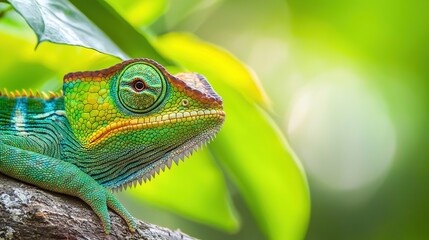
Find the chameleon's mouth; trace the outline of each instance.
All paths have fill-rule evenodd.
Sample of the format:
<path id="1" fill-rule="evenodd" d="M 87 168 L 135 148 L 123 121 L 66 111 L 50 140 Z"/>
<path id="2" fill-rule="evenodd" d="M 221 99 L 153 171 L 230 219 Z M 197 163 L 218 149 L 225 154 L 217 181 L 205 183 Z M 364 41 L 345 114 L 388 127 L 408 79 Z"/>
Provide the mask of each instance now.
<path id="1" fill-rule="evenodd" d="M 208 130 L 190 139 L 172 151 L 168 153 L 161 158 L 157 160 L 152 161 L 148 166 L 141 170 L 134 177 L 130 177 L 125 183 L 115 186 L 109 187 L 112 192 L 116 192 L 128 189 L 126 188 L 136 187 L 138 182 L 141 186 L 143 182 L 149 181 L 162 171 L 165 171 L 166 167 L 170 169 L 172 165 L 173 161 L 178 165 L 180 160 L 184 161 L 186 157 L 190 157 L 194 151 L 196 151 L 206 145 L 213 140 L 215 136 L 222 126 L 220 125 L 216 127 Z"/>
<path id="2" fill-rule="evenodd" d="M 154 117 L 149 117 L 137 119 L 126 119 L 119 121 L 113 122 L 107 126 L 100 129 L 92 135 L 89 139 L 88 143 L 91 145 L 95 145 L 99 143 L 103 140 L 117 133 L 123 132 L 129 130 L 139 130 L 153 128 L 161 126 L 168 124 L 172 124 L 187 121 L 194 121 L 200 119 L 204 119 L 211 118 L 218 119 L 223 122 L 225 115 L 224 110 L 216 110 L 212 110 L 188 111 L 181 111 L 183 112 L 165 114 Z"/>

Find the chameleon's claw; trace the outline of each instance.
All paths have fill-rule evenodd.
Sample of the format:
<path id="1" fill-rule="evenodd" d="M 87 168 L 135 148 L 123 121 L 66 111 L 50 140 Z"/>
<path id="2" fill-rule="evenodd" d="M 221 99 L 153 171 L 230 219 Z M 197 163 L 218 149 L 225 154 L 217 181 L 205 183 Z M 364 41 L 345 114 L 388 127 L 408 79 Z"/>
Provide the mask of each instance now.
<path id="1" fill-rule="evenodd" d="M 106 235 L 110 235 L 110 226 L 106 227 L 108 226 L 103 226 L 104 231 Z"/>
<path id="2" fill-rule="evenodd" d="M 136 230 L 136 223 L 133 221 L 130 226 L 130 223 L 127 223 L 129 227 L 129 229 L 133 234 Z"/>

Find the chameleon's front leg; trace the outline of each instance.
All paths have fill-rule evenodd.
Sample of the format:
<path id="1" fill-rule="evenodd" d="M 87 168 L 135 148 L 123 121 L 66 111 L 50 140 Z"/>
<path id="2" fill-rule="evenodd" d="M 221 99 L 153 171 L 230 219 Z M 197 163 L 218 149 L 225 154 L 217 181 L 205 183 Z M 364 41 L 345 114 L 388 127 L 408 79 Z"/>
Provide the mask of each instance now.
<path id="1" fill-rule="evenodd" d="M 0 142 L 0 172 L 25 182 L 30 183 L 45 189 L 78 197 L 85 201 L 94 211 L 100 218 L 106 234 L 110 234 L 110 222 L 107 207 L 109 207 L 119 214 L 127 223 L 131 231 L 135 231 L 136 224 L 132 217 L 128 212 L 115 198 L 110 192 L 100 185 L 92 178 L 74 165 L 64 161 L 26 150 L 25 150 Z"/>

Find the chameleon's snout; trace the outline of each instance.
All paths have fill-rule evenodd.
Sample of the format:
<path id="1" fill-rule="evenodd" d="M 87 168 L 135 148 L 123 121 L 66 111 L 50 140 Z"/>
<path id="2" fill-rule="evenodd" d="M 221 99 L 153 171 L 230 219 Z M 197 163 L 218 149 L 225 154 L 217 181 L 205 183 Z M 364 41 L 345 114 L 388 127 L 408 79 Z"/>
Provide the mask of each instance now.
<path id="1" fill-rule="evenodd" d="M 216 105 L 222 109 L 222 99 L 213 89 L 204 76 L 196 73 L 180 73 L 175 75 L 175 77 L 181 79 L 185 86 L 182 86 L 189 96 L 195 97 L 199 100 L 204 103 L 210 103 Z"/>

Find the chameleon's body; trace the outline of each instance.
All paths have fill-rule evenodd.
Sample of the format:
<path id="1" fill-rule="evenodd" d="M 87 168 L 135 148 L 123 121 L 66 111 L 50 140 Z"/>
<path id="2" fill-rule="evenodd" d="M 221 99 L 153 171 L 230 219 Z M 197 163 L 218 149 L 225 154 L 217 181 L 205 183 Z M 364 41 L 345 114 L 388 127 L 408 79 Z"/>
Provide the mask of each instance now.
<path id="1" fill-rule="evenodd" d="M 224 121 L 224 114 L 221 99 L 200 74 L 184 73 L 172 76 L 161 66 L 155 62 L 147 59 L 132 59 L 100 71 L 72 73 L 64 76 L 63 94 L 38 95 L 31 92 L 11 92 L 5 91 L 0 93 L 0 172 L 23 181 L 36 185 L 42 188 L 79 197 L 89 204 L 100 218 L 106 233 L 110 233 L 110 223 L 107 207 L 111 208 L 123 217 L 131 230 L 135 230 L 135 223 L 132 217 L 113 196 L 109 190 L 117 190 L 149 179 L 166 166 L 170 167 L 172 162 L 189 155 L 195 149 L 214 136 Z"/>

